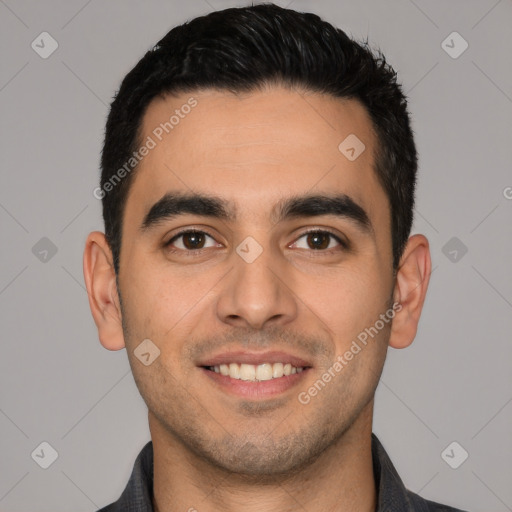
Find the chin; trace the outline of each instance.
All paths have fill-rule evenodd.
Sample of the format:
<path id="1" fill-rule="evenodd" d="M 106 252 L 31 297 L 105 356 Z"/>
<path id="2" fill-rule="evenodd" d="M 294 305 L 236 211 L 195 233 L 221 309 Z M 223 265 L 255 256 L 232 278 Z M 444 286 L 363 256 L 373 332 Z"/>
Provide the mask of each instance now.
<path id="1" fill-rule="evenodd" d="M 196 446 L 194 450 L 197 455 L 214 467 L 246 481 L 252 481 L 256 480 L 260 483 L 267 481 L 274 484 L 278 478 L 286 479 L 300 472 L 318 458 L 332 441 L 324 435 L 316 439 L 306 433 L 291 435 L 279 440 L 274 439 L 264 434 L 260 439 L 254 438 L 248 441 L 247 437 L 234 439 L 233 437 L 227 437 L 222 441 L 204 446 Z"/>

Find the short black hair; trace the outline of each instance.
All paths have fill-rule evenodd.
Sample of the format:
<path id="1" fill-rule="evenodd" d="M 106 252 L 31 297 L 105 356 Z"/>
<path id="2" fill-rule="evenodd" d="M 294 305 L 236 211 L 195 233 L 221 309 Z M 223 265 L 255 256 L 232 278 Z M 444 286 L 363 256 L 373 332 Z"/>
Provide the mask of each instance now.
<path id="1" fill-rule="evenodd" d="M 344 32 L 311 13 L 303 13 L 270 4 L 260 4 L 247 7 L 221 10 L 194 19 L 170 30 L 136 65 L 125 77 L 111 107 L 107 122 L 101 161 L 102 172 L 100 186 L 106 238 L 112 251 L 115 271 L 119 273 L 119 264 L 124 207 L 135 171 L 126 173 L 126 164 L 140 145 L 142 120 L 149 103 L 158 96 L 212 89 L 237 93 L 257 91 L 268 85 L 277 84 L 341 98 L 358 100 L 366 109 L 371 119 L 377 140 L 374 156 L 375 171 L 390 203 L 393 270 L 397 269 L 412 226 L 417 167 L 417 155 L 405 97 L 394 71 L 380 50 L 373 50 L 367 42 L 356 42 Z M 123 179 L 111 180 L 119 176 L 124 165 Z"/>

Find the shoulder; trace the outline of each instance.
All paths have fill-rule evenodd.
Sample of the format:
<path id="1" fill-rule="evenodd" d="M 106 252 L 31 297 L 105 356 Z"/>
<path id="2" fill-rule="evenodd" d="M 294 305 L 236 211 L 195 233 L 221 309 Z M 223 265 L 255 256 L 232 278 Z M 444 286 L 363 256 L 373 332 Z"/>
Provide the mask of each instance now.
<path id="1" fill-rule="evenodd" d="M 96 512 L 153 512 L 152 500 L 153 490 L 153 450 L 152 443 L 150 440 L 142 449 L 136 459 L 133 468 L 130 478 L 123 492 L 117 501 L 106 506 Z"/>
<path id="2" fill-rule="evenodd" d="M 97 512 L 115 512 L 120 511 L 120 508 L 118 507 L 116 503 L 111 503 L 113 504 L 108 505 L 105 507 L 98 510 Z"/>
<path id="3" fill-rule="evenodd" d="M 406 489 L 406 493 L 410 503 L 411 509 L 409 510 L 416 512 L 468 512 L 450 506 L 427 500 L 416 494 Z"/>
<path id="4" fill-rule="evenodd" d="M 383 446 L 380 442 L 376 435 L 372 432 L 372 455 L 375 481 L 378 493 L 378 512 L 467 512 L 450 506 L 427 500 L 406 488 Z"/>

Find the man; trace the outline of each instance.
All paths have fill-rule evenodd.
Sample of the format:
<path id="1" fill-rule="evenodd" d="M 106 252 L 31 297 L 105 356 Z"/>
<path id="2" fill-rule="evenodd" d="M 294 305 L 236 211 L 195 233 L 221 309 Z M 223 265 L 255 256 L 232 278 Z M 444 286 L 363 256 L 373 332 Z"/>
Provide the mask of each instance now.
<path id="1" fill-rule="evenodd" d="M 110 109 L 103 152 L 101 184 L 94 194 L 102 198 L 106 233 L 90 233 L 84 253 L 84 271 L 91 308 L 103 347 L 114 351 L 126 347 L 136 384 L 147 405 L 152 442 L 142 449 L 122 497 L 103 511 L 294 511 L 452 511 L 456 509 L 427 501 L 405 489 L 381 444 L 372 433 L 373 399 L 389 346 L 404 349 L 414 340 L 431 270 L 428 242 L 423 235 L 411 235 L 417 157 L 404 96 L 386 59 L 315 16 L 267 5 L 214 12 L 171 30 L 127 75 Z"/>

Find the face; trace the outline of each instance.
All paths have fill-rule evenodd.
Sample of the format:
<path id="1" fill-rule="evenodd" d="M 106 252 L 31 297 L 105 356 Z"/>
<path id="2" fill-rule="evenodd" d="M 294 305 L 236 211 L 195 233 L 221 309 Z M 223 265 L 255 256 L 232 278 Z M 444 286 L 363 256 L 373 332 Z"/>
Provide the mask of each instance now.
<path id="1" fill-rule="evenodd" d="M 186 451 L 218 467 L 248 475 L 269 475 L 292 471 L 317 458 L 327 448 L 370 417 L 373 396 L 385 358 L 391 322 L 375 323 L 389 310 L 393 293 L 392 258 L 389 203 L 373 169 L 376 140 L 369 117 L 361 104 L 311 93 L 304 95 L 277 87 L 239 97 L 227 92 L 203 91 L 152 101 L 143 120 L 142 142 L 149 137 L 156 143 L 140 163 L 129 193 L 124 214 L 119 280 L 124 338 L 135 380 L 149 410 L 152 433 L 182 446 Z M 158 357 L 146 367 L 133 352 L 147 338 L 161 351 Z M 356 159 L 359 146 L 337 147 L 352 133 L 366 146 Z M 168 133 L 160 127 L 178 110 L 179 114 Z M 372 326 L 376 332 L 363 345 L 361 333 Z"/>

